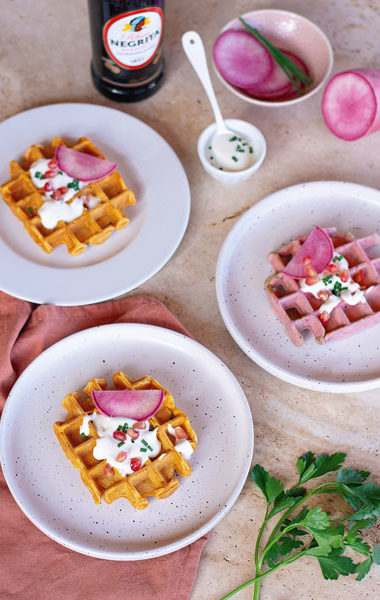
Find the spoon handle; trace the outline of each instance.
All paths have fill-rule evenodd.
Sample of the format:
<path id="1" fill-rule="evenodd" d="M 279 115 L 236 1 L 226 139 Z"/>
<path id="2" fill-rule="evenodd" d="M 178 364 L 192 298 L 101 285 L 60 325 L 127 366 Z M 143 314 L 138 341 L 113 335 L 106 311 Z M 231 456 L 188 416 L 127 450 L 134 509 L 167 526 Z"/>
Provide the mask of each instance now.
<path id="1" fill-rule="evenodd" d="M 202 40 L 199 34 L 194 31 L 188 31 L 182 35 L 182 46 L 189 60 L 198 76 L 205 90 L 213 110 L 217 126 L 218 133 L 228 133 L 228 129 L 226 127 L 214 92 L 209 73 L 206 56 Z"/>

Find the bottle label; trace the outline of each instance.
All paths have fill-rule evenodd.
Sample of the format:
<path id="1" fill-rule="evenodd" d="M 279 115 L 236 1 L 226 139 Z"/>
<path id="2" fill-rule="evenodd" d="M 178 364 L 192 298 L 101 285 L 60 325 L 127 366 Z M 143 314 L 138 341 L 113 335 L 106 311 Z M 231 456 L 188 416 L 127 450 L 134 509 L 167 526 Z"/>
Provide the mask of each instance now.
<path id="1" fill-rule="evenodd" d="M 106 50 L 113 61 L 121 67 L 125 69 L 139 69 L 149 64 L 157 52 L 160 44 L 163 28 L 163 11 L 158 7 L 152 7 L 118 15 L 105 23 L 103 30 L 103 39 Z"/>

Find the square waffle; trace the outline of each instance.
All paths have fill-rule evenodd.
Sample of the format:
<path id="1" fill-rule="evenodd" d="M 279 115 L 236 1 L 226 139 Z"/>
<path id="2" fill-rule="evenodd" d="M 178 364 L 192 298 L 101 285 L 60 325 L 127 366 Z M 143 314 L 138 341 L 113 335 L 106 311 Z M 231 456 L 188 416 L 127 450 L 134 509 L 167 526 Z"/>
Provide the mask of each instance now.
<path id="1" fill-rule="evenodd" d="M 303 331 L 308 329 L 318 343 L 344 339 L 369 327 L 380 321 L 380 255 L 372 259 L 368 251 L 379 244 L 380 238 L 377 233 L 357 239 L 349 232 L 343 236 L 337 234 L 335 228 L 325 229 L 331 238 L 335 251 L 347 260 L 349 267 L 349 274 L 360 286 L 364 293 L 365 301 L 351 306 L 342 302 L 334 308 L 327 323 L 323 323 L 319 317 L 319 309 L 323 302 L 312 295 L 301 291 L 299 282 L 282 272 L 306 237 L 295 240 L 284 246 L 277 252 L 272 252 L 267 256 L 276 273 L 268 278 L 265 283 L 266 294 L 275 313 L 286 329 L 287 335 L 295 345 L 300 346 L 304 343 Z"/>
<path id="2" fill-rule="evenodd" d="M 21 163 L 11 161 L 9 167 L 11 179 L 7 182 L 0 186 L 0 192 L 3 198 L 17 218 L 21 221 L 31 237 L 45 252 L 50 253 L 57 245 L 64 244 L 71 255 L 78 255 L 86 249 L 88 244 L 95 245 L 103 244 L 113 231 L 124 228 L 129 222 L 123 211 L 126 206 L 135 204 L 136 200 L 132 191 L 128 189 L 123 179 L 117 171 L 99 181 L 89 184 L 80 190 L 77 195 L 89 194 L 98 197 L 101 201 L 93 208 L 84 208 L 82 215 L 70 222 L 59 221 L 56 227 L 52 229 L 48 229 L 43 226 L 38 211 L 44 202 L 44 191 L 34 185 L 29 174 L 29 167 L 40 158 L 53 158 L 58 145 L 68 146 L 60 137 L 54 137 L 48 146 L 38 144 L 30 146 L 24 154 Z M 104 159 L 104 156 L 89 139 L 82 137 L 71 147 L 75 150 Z"/>
<path id="3" fill-rule="evenodd" d="M 91 397 L 91 390 L 103 390 L 108 388 L 104 379 L 91 379 L 83 390 L 84 397 L 79 393 L 70 393 L 62 400 L 62 406 L 69 412 L 65 422 L 56 422 L 53 427 L 60 444 L 67 457 L 80 472 L 82 480 L 91 493 L 95 503 L 100 503 L 102 496 L 108 504 L 121 497 L 127 498 L 134 508 L 141 510 L 148 506 L 147 496 L 154 496 L 159 499 L 166 498 L 174 492 L 179 485 L 178 478 L 174 477 L 175 472 L 183 476 L 191 475 L 191 464 L 176 450 L 173 438 L 167 431 L 170 424 L 173 428 L 180 427 L 185 431 L 189 442 L 195 451 L 197 444 L 197 438 L 185 413 L 177 408 L 170 393 L 149 375 L 135 381 L 130 380 L 124 372 L 117 372 L 112 376 L 115 389 L 125 389 L 134 390 L 155 389 L 164 390 L 164 399 L 160 408 L 149 421 L 150 425 L 157 430 L 157 438 L 161 444 L 160 454 L 152 460 L 148 458 L 139 470 L 129 475 L 123 476 L 115 469 L 106 468 L 107 461 L 94 459 L 93 452 L 98 436 L 94 425 L 90 422 L 90 434 L 85 441 L 80 433 L 84 415 L 97 412 Z"/>

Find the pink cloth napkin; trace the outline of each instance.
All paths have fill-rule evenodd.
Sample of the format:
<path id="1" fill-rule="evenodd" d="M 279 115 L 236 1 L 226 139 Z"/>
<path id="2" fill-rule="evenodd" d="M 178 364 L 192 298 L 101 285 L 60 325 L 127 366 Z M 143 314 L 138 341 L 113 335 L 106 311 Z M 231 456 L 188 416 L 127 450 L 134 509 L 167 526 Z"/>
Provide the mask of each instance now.
<path id="1" fill-rule="evenodd" d="M 27 598 L 42 600 L 96 600 L 128 598 L 135 600 L 186 600 L 190 597 L 203 546 L 207 540 L 205 536 L 188 546 L 168 555 L 142 561 L 125 562 L 100 560 L 76 553 L 58 544 L 46 536 L 29 521 L 15 503 L 0 471 L 0 597 L 6 600 L 23 600 Z M 61 307 L 50 305 L 41 305 L 34 309 L 32 304 L 12 297 L 0 292 L 0 411 L 4 406 L 7 396 L 17 378 L 30 362 L 45 349 L 62 338 L 81 330 L 98 325 L 121 322 L 137 322 L 161 326 L 189 335 L 179 321 L 157 300 L 144 297 L 133 297 L 103 304 L 77 307 Z"/>

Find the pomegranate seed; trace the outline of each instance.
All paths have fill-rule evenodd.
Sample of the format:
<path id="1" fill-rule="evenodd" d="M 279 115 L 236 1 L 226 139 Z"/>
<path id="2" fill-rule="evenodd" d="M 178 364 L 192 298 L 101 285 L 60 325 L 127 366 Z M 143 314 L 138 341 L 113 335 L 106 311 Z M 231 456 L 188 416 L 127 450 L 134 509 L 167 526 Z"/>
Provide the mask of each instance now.
<path id="1" fill-rule="evenodd" d="M 45 178 L 52 178 L 56 176 L 57 172 L 58 171 L 52 170 L 47 170 L 45 173 Z"/>
<path id="2" fill-rule="evenodd" d="M 60 200 L 62 195 L 58 190 L 55 190 L 52 195 L 53 199 L 56 200 Z"/>
<path id="3" fill-rule="evenodd" d="M 121 462 L 125 461 L 125 460 L 127 457 L 127 453 L 124 451 L 120 451 L 116 456 L 116 461 Z"/>
<path id="4" fill-rule="evenodd" d="M 108 478 L 114 477 L 113 476 L 114 472 L 112 467 L 107 463 L 104 468 L 104 475 Z"/>
<path id="5" fill-rule="evenodd" d="M 56 169 L 58 166 L 57 160 L 54 158 L 52 159 L 48 162 L 48 167 L 51 169 Z"/>
<path id="6" fill-rule="evenodd" d="M 323 323 L 327 323 L 330 317 L 329 318 L 329 313 L 326 311 L 322 311 L 322 313 L 320 315 L 320 319 Z"/>
<path id="7" fill-rule="evenodd" d="M 317 293 L 319 299 L 324 302 L 328 300 L 329 296 L 330 295 L 328 291 L 322 290 Z"/>
<path id="8" fill-rule="evenodd" d="M 355 274 L 353 277 L 354 281 L 359 284 L 363 282 L 364 278 L 364 271 L 361 269 L 359 269 Z"/>
<path id="9" fill-rule="evenodd" d="M 63 186 L 59 188 L 58 187 L 58 191 L 62 192 L 60 193 L 63 194 L 64 194 L 68 192 L 68 187 L 64 186 Z"/>
<path id="10" fill-rule="evenodd" d="M 50 182 L 46 182 L 43 189 L 45 190 L 43 191 L 50 192 L 48 191 L 53 191 L 54 189 L 51 183 Z"/>
<path id="11" fill-rule="evenodd" d="M 138 458 L 132 458 L 130 462 L 130 464 L 132 471 L 136 472 L 137 471 L 141 468 L 141 460 Z"/>
<path id="12" fill-rule="evenodd" d="M 338 271 L 338 267 L 334 264 L 332 263 L 327 267 L 327 271 L 332 274 L 336 274 Z"/>
<path id="13" fill-rule="evenodd" d="M 146 425 L 145 421 L 141 421 L 143 422 L 137 422 L 133 424 L 133 429 L 146 429 Z"/>
<path id="14" fill-rule="evenodd" d="M 113 432 L 113 438 L 114 438 L 120 441 L 125 441 L 126 437 L 126 435 L 123 431 L 117 430 Z"/>
<path id="15" fill-rule="evenodd" d="M 309 276 L 305 278 L 305 283 L 308 285 L 312 285 L 318 282 L 318 277 L 314 276 L 311 277 Z"/>
<path id="16" fill-rule="evenodd" d="M 134 440 L 135 440 L 139 437 L 139 433 L 133 429 L 132 428 L 128 428 L 127 430 L 127 434 Z"/>
<path id="17" fill-rule="evenodd" d="M 180 440 L 183 439 L 187 439 L 187 435 L 183 428 L 181 427 L 176 427 L 175 430 L 175 437 Z"/>
<path id="18" fill-rule="evenodd" d="M 341 281 L 345 283 L 346 282 L 348 281 L 349 275 L 348 271 L 341 271 L 339 276 L 340 276 Z"/>

